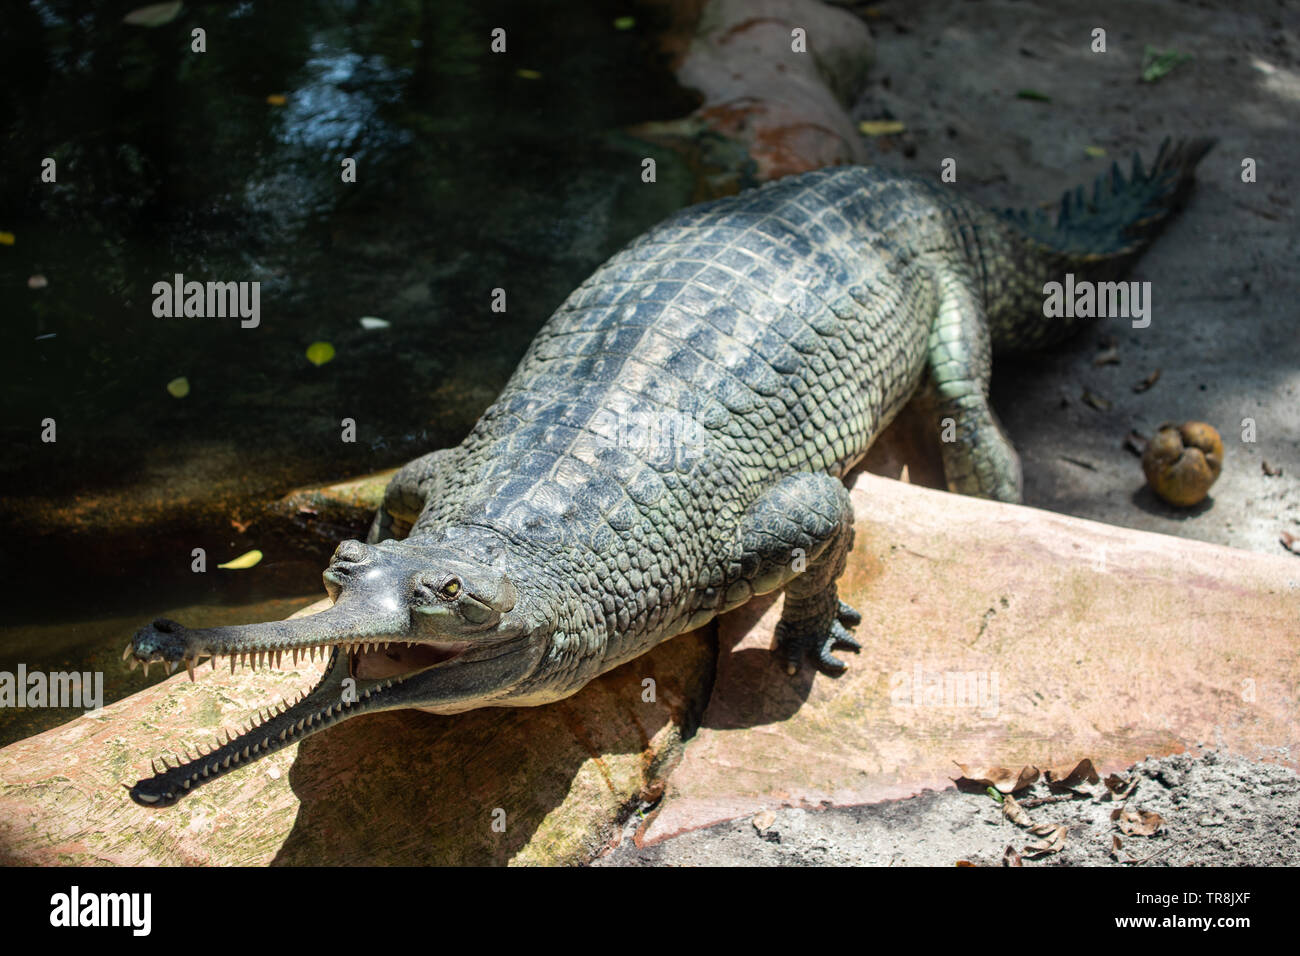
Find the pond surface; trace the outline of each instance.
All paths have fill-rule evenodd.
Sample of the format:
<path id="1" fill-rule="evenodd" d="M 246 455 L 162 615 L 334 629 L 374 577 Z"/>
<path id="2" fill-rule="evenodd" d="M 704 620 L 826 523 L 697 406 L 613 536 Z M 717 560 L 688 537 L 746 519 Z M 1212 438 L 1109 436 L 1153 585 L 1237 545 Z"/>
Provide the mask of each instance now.
<path id="1" fill-rule="evenodd" d="M 362 475 L 459 441 L 498 392 L 544 319 L 595 266 L 628 240 L 690 199 L 692 177 L 675 155 L 620 132 L 631 124 L 683 115 L 693 106 L 655 51 L 653 14 L 628 2 L 406 2 L 188 4 L 172 22 L 151 28 L 123 23 L 123 4 L 39 1 L 16 6 L 0 26 L 0 123 L 5 123 L 0 198 L 0 310 L 6 331 L 0 486 L 6 616 L 0 638 L 0 669 L 103 669 L 106 703 L 159 678 L 125 671 L 119 656 L 137 626 L 160 614 L 198 625 L 277 618 L 321 596 L 319 574 L 332 544 L 274 524 L 264 507 L 296 486 Z M 258 319 L 160 315 L 155 283 L 183 281 L 258 283 Z M 75 711 L 0 709 L 0 744 L 72 718 Z M 245 572 L 214 567 L 254 547 L 264 552 L 263 563 Z M 333 359 L 316 366 L 305 355 L 315 341 L 333 346 Z M 658 183 L 641 182 L 641 160 L 657 160 Z M 190 571 L 192 548 L 209 555 L 207 573 Z M 506 29 L 506 53 L 490 52 L 491 30 Z M 506 312 L 492 312 L 492 292 L 506 289 Z M 192 50 L 194 29 L 204 30 L 205 53 Z M 355 441 L 343 441 L 343 419 L 355 421 Z M 344 160 L 355 160 L 355 182 L 344 182 Z M 385 327 L 363 328 L 361 317 L 383 319 Z M 41 178 L 53 159 L 54 182 Z"/>

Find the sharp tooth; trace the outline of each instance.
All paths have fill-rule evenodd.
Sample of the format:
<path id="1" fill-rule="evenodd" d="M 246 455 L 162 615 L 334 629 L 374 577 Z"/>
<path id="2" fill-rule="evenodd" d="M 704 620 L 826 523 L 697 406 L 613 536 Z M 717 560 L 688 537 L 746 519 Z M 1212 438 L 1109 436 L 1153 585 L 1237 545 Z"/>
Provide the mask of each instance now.
<path id="1" fill-rule="evenodd" d="M 217 663 L 219 655 L 214 654 L 210 659 L 210 666 L 212 671 L 216 670 Z"/>
<path id="2" fill-rule="evenodd" d="M 182 787 L 187 790 L 191 788 L 191 783 L 189 779 L 185 779 L 187 780 L 182 781 Z"/>
<path id="3" fill-rule="evenodd" d="M 232 653 L 229 657 L 230 671 L 231 675 L 233 675 L 235 671 L 236 659 L 236 655 Z"/>
<path id="4" fill-rule="evenodd" d="M 133 648 L 133 642 L 127 645 L 122 656 L 122 660 L 127 660 L 130 656 L 132 652 Z"/>
<path id="5" fill-rule="evenodd" d="M 144 672 L 145 677 L 148 678 L 149 667 L 150 661 L 145 661 L 142 665 Z"/>
<path id="6" fill-rule="evenodd" d="M 139 662 L 133 658 L 129 662 L 129 667 L 130 671 L 134 671 L 137 667 Z"/>
<path id="7" fill-rule="evenodd" d="M 169 676 L 175 671 L 176 667 L 176 662 L 172 661 L 167 661 L 163 663 L 166 671 Z"/>
<path id="8" fill-rule="evenodd" d="M 296 646 L 292 652 L 292 656 L 293 666 L 296 667 L 298 663 L 299 650 Z"/>
<path id="9" fill-rule="evenodd" d="M 191 682 L 195 682 L 195 667 L 194 660 L 190 658 L 186 658 L 185 661 L 189 678 Z"/>
<path id="10" fill-rule="evenodd" d="M 280 669 L 282 665 L 282 660 L 283 650 L 275 650 L 275 668 Z"/>

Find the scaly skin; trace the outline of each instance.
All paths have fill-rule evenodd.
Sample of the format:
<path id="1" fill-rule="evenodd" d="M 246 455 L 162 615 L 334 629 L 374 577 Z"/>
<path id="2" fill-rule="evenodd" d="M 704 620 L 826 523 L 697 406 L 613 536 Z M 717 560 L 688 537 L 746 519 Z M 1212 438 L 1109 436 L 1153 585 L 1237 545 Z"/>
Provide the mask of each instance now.
<path id="1" fill-rule="evenodd" d="M 1074 332 L 1074 324 L 1043 318 L 1043 283 L 1071 270 L 1083 278 L 1115 278 L 1132 263 L 1187 193 L 1194 165 L 1210 144 L 1199 141 L 1161 152 L 1151 174 L 1099 183 L 1093 207 L 1067 196 L 1060 224 L 982 209 L 941 186 L 870 168 L 833 168 L 786 179 L 744 194 L 684 210 L 616 254 L 566 300 L 542 329 L 503 392 L 460 446 L 419 457 L 394 476 L 367 542 L 344 541 L 324 575 L 334 608 L 304 620 L 196 631 L 162 620 L 138 631 L 127 655 L 172 666 L 223 655 L 271 658 L 323 647 L 333 654 L 326 678 L 305 699 L 224 745 L 136 784 L 131 795 L 146 806 L 168 805 L 197 785 L 360 712 L 408 707 L 449 714 L 478 707 L 538 705 L 569 696 L 597 676 L 763 592 L 787 591 L 776 652 L 792 673 L 806 656 L 828 675 L 845 669 L 832 651 L 860 648 L 849 632 L 861 616 L 838 600 L 836 584 L 852 542 L 853 510 L 841 479 L 919 388 L 939 427 L 950 418 L 959 440 L 942 445 L 951 490 L 1011 501 L 1020 499 L 1020 463 L 986 402 L 992 350 L 1039 346 Z M 349 672 L 356 677 L 356 695 L 343 694 Z"/>

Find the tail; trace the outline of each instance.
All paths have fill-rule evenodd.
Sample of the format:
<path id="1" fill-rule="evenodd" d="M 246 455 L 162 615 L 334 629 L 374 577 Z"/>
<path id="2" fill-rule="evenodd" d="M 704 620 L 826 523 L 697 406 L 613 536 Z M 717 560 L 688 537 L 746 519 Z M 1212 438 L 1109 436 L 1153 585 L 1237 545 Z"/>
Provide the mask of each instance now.
<path id="1" fill-rule="evenodd" d="M 995 351 L 1017 351 L 1049 345 L 1077 331 L 1088 318 L 1044 317 L 1044 284 L 1064 281 L 1066 273 L 1072 273 L 1077 281 L 1101 282 L 1122 278 L 1185 203 L 1193 187 L 1195 167 L 1217 141 L 1211 138 L 1194 138 L 1173 144 L 1165 139 L 1149 171 L 1144 171 L 1139 155 L 1134 153 L 1130 175 L 1126 180 L 1117 163 L 1095 181 L 1090 200 L 1082 186 L 1063 195 L 1055 222 L 1043 211 L 1006 210 L 997 214 L 1013 235 L 1004 237 L 1021 274 L 1006 282 L 1006 289 L 986 291 Z"/>

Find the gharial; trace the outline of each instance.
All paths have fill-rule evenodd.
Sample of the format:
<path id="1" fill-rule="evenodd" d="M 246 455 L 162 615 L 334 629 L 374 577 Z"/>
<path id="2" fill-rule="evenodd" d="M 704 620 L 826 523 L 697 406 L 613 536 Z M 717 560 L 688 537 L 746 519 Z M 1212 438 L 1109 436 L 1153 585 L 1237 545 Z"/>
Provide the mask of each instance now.
<path id="1" fill-rule="evenodd" d="M 1068 271 L 1093 282 L 1117 280 L 1190 193 L 1195 166 L 1214 141 L 1199 139 L 1162 147 L 1149 172 L 1136 156 L 1127 180 L 1115 165 L 1092 190 L 1067 192 L 1056 215 L 988 211 L 946 186 L 876 168 L 834 167 L 786 178 L 735 196 L 686 208 L 630 243 L 574 291 L 544 325 L 501 394 L 459 446 L 431 452 L 397 471 L 365 542 L 343 541 L 322 576 L 334 607 L 297 620 L 193 630 L 163 618 L 138 631 L 126 652 L 134 661 L 193 666 L 203 658 L 279 659 L 325 648 L 332 655 L 326 675 L 310 693 L 236 737 L 137 783 L 130 794 L 141 805 L 166 806 L 206 782 L 357 714 L 405 707 L 450 714 L 480 707 L 541 705 L 571 695 L 597 676 L 759 594 L 785 588 L 775 651 L 793 672 L 807 654 L 824 674 L 844 670 L 833 650 L 860 650 L 849 630 L 862 616 L 838 599 L 836 584 L 854 535 L 851 499 L 841 479 L 913 395 L 957 437 L 941 445 L 950 490 L 1015 502 L 1021 494 L 1020 462 L 987 402 L 992 352 L 1043 347 L 1076 331 L 1085 320 L 1044 317 L 1044 286 Z"/>

